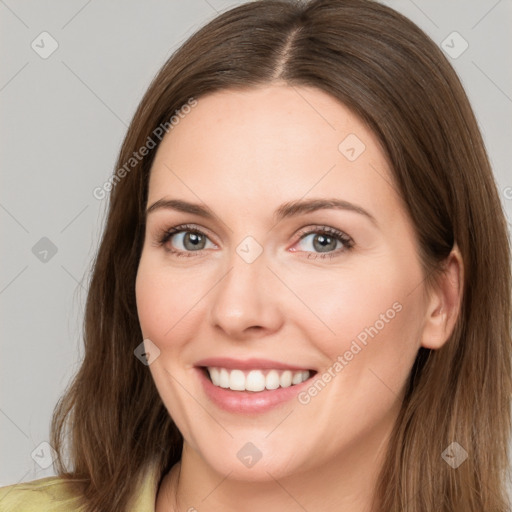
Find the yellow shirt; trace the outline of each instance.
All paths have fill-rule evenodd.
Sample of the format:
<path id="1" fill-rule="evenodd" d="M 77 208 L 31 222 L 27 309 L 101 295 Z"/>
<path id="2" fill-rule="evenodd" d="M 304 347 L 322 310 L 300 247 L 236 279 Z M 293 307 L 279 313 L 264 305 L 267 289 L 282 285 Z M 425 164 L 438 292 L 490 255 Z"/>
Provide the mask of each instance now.
<path id="1" fill-rule="evenodd" d="M 29 482 L 16 484 L 0 488 L 0 512 L 80 512 L 81 508 L 77 504 L 78 496 L 76 491 L 70 483 L 59 477 L 54 476 L 40 479 Z M 127 508 L 131 512 L 154 512 L 160 475 L 156 465 L 151 465 L 145 474 L 142 482 L 136 489 L 133 500 Z"/>

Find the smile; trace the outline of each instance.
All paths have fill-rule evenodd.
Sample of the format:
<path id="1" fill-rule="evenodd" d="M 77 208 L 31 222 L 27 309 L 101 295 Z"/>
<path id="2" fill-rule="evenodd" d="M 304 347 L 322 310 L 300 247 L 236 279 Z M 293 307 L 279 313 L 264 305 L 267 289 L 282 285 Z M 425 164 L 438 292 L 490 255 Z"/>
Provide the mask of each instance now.
<path id="1" fill-rule="evenodd" d="M 235 359 L 231 357 L 211 357 L 195 362 L 194 369 L 207 399 L 220 409 L 235 414 L 250 415 L 266 413 L 277 407 L 296 400 L 298 394 L 311 383 L 318 371 L 301 364 L 291 364 L 287 362 L 262 358 L 240 359 Z"/>
<path id="2" fill-rule="evenodd" d="M 307 370 L 293 371 L 289 370 L 269 369 L 253 369 L 251 370 L 231 369 L 215 367 L 207 367 L 206 369 L 211 381 L 214 386 L 235 391 L 243 391 L 260 392 L 266 390 L 274 390 L 280 388 L 285 388 L 300 384 L 305 381 L 310 377 L 311 372 Z"/>

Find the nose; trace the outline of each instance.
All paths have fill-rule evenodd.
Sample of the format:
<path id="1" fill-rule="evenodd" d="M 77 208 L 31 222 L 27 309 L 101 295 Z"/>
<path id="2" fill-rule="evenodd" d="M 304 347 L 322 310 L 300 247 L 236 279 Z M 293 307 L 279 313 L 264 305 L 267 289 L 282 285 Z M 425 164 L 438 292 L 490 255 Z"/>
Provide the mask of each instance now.
<path id="1" fill-rule="evenodd" d="M 268 269 L 264 251 L 254 262 L 248 263 L 235 253 L 230 261 L 231 264 L 228 271 L 212 291 L 211 297 L 210 318 L 211 324 L 215 329 L 220 329 L 228 336 L 234 339 L 245 339 L 249 337 L 258 337 L 267 335 L 278 330 L 283 322 L 283 303 L 284 296 L 281 284 L 272 271 Z"/>

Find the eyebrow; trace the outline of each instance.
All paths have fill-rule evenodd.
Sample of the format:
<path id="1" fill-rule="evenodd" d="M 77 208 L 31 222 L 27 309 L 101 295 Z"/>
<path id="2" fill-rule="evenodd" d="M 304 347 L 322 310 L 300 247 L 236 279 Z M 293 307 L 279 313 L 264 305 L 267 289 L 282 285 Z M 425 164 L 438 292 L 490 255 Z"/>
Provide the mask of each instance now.
<path id="1" fill-rule="evenodd" d="M 294 200 L 283 204 L 274 212 L 273 218 L 277 223 L 285 219 L 320 210 L 333 209 L 351 211 L 362 215 L 368 218 L 373 224 L 377 226 L 377 222 L 374 216 L 362 207 L 346 201 L 335 198 L 323 199 Z M 209 219 L 217 218 L 214 214 L 208 207 L 178 199 L 159 199 L 145 211 L 146 217 L 151 213 L 157 210 L 164 209 L 170 209 L 186 213 L 197 215 Z"/>

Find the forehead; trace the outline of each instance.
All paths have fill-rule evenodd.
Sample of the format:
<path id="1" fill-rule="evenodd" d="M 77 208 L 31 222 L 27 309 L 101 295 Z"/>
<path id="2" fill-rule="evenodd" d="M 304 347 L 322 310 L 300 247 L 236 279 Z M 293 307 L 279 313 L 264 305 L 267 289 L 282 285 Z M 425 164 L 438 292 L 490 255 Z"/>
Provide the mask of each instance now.
<path id="1" fill-rule="evenodd" d="M 201 200 L 213 205 L 227 201 L 238 205 L 241 210 L 256 210 L 264 206 L 268 207 L 309 195 L 336 197 L 363 204 L 374 211 L 396 210 L 400 201 L 392 184 L 393 179 L 385 156 L 375 135 L 364 123 L 345 106 L 328 94 L 315 88 L 279 85 L 257 88 L 221 91 L 199 98 L 197 104 L 164 138 L 158 149 L 151 171 L 148 204 L 168 195 L 196 201 Z"/>

